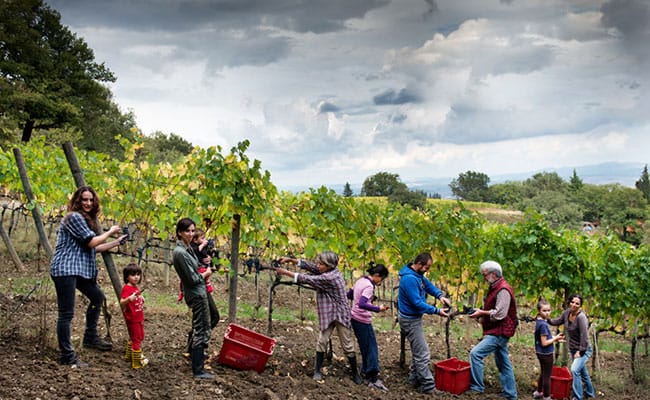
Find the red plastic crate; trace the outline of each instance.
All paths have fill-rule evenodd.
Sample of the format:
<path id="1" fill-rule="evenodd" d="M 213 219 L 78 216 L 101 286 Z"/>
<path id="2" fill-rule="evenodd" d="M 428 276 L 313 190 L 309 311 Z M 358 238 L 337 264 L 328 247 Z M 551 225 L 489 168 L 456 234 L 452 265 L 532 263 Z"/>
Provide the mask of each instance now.
<path id="1" fill-rule="evenodd" d="M 467 362 L 454 357 L 435 363 L 435 384 L 437 389 L 455 394 L 461 394 L 469 389 L 470 379 L 470 364 Z"/>
<path id="2" fill-rule="evenodd" d="M 273 338 L 268 337 L 233 323 L 230 323 L 224 335 L 224 340 L 217 361 L 222 364 L 227 365 L 240 370 L 254 370 L 260 373 L 264 370 L 268 358 L 272 355 L 276 342 Z"/>
<path id="3" fill-rule="evenodd" d="M 551 378 L 551 397 L 554 399 L 567 399 L 571 396 L 572 382 L 572 375 L 568 368 L 562 367 L 553 366 Z"/>

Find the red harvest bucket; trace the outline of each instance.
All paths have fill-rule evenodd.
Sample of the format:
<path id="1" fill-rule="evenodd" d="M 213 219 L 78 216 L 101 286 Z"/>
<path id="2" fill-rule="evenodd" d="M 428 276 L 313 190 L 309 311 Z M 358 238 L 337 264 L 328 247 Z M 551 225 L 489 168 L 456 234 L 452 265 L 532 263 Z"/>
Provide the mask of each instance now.
<path id="1" fill-rule="evenodd" d="M 551 397 L 554 399 L 567 399 L 570 397 L 572 385 L 572 375 L 568 368 L 562 367 L 553 366 L 551 378 Z"/>
<path id="2" fill-rule="evenodd" d="M 264 370 L 268 358 L 272 355 L 276 342 L 274 339 L 263 335 L 238 325 L 230 323 L 224 335 L 224 341 L 217 360 L 220 363 L 241 370 L 254 370 L 260 373 Z"/>
<path id="3" fill-rule="evenodd" d="M 454 357 L 435 363 L 435 384 L 437 389 L 455 394 L 461 394 L 469 389 L 470 379 L 470 364 L 467 362 Z"/>

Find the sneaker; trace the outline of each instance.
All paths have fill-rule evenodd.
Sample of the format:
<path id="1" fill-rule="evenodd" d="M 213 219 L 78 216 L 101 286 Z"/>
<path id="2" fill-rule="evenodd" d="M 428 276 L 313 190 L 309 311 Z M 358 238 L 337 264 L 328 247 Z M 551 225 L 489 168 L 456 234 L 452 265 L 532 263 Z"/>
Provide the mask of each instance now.
<path id="1" fill-rule="evenodd" d="M 384 391 L 388 391 L 388 389 L 379 378 L 374 382 L 370 382 L 368 383 L 368 387 L 378 389 Z"/>
<path id="2" fill-rule="evenodd" d="M 74 358 L 68 361 L 61 361 L 60 364 L 64 365 L 68 365 L 72 368 L 85 368 L 90 366 L 90 364 L 82 361 L 77 357 L 79 356 L 75 356 Z"/>
<path id="3" fill-rule="evenodd" d="M 539 399 L 543 397 L 543 393 L 536 391 L 534 391 L 533 394 L 533 398 L 535 399 Z"/>
<path id="4" fill-rule="evenodd" d="M 438 389 L 434 387 L 434 388 L 427 390 L 421 390 L 421 393 L 426 394 L 440 395 L 444 393 L 446 393 L 445 392 Z"/>
<path id="5" fill-rule="evenodd" d="M 105 341 L 98 337 L 97 337 L 93 339 L 84 339 L 83 343 L 83 347 L 86 348 L 92 349 L 96 349 L 100 351 L 111 351 L 112 349 L 112 343 L 107 341 Z"/>

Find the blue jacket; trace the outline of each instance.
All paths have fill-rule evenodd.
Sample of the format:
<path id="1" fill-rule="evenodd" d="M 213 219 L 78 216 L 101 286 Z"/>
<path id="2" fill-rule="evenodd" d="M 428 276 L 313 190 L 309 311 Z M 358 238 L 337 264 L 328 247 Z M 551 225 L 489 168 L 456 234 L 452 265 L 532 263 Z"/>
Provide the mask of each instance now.
<path id="1" fill-rule="evenodd" d="M 427 293 L 438 299 L 443 296 L 442 291 L 435 286 L 427 279 L 413 270 L 410 266 L 406 265 L 400 270 L 399 275 L 400 279 L 398 295 L 398 310 L 401 317 L 408 318 L 420 318 L 424 314 L 439 314 L 439 309 L 436 307 L 427 303 L 426 300 Z"/>

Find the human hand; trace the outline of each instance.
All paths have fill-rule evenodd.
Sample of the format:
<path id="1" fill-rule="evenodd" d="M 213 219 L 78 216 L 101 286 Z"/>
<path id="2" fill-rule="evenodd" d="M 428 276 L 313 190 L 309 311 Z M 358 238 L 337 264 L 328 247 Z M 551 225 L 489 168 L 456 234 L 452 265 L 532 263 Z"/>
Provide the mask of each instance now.
<path id="1" fill-rule="evenodd" d="M 440 297 L 439 299 L 442 303 L 448 305 L 446 306 L 451 307 L 451 303 L 449 299 L 443 296 L 444 297 Z"/>
<path id="2" fill-rule="evenodd" d="M 208 268 L 206 268 L 206 270 L 202 273 L 200 274 L 206 279 L 208 279 L 212 274 L 212 269 Z"/>
<path id="3" fill-rule="evenodd" d="M 389 309 L 389 306 L 388 306 L 384 304 L 383 304 L 379 306 L 380 310 L 380 311 L 384 311 Z"/>
<path id="4" fill-rule="evenodd" d="M 122 228 L 118 225 L 114 225 L 109 228 L 109 235 L 112 235 L 118 232 L 121 232 L 122 230 Z"/>
<path id="5" fill-rule="evenodd" d="M 119 237 L 118 238 L 119 243 L 120 245 L 124 245 L 126 243 L 128 236 L 126 234 Z"/>
<path id="6" fill-rule="evenodd" d="M 440 316 L 444 317 L 448 317 L 450 315 L 444 310 L 446 309 L 440 308 L 438 310 Z"/>
<path id="7" fill-rule="evenodd" d="M 289 263 L 293 263 L 293 264 L 297 263 L 297 259 L 296 259 L 292 257 L 280 257 L 277 261 L 281 264 Z"/>

